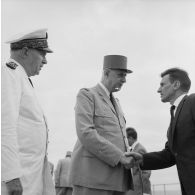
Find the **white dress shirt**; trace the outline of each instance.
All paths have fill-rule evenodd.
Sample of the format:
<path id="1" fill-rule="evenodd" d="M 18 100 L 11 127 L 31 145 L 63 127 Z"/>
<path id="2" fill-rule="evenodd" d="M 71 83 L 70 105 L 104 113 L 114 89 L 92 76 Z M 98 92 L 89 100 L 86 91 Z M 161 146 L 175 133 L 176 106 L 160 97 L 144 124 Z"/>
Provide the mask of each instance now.
<path id="1" fill-rule="evenodd" d="M 175 107 L 174 112 L 174 116 L 175 114 L 179 104 L 182 100 L 186 94 L 183 94 L 177 98 L 173 104 Z"/>

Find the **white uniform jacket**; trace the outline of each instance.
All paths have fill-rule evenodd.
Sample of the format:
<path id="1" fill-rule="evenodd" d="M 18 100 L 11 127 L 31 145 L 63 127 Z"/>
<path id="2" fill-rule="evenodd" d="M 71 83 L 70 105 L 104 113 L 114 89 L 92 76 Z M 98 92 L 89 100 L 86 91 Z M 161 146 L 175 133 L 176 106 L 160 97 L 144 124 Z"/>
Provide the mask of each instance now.
<path id="1" fill-rule="evenodd" d="M 1 136 L 2 164 L 1 168 L 2 172 L 2 181 L 8 181 L 16 178 L 20 178 L 23 188 L 23 195 L 42 195 L 46 187 L 43 175 L 50 175 L 45 172 L 49 171 L 47 164 L 46 156 L 47 140 L 47 125 L 42 111 L 38 102 L 33 88 L 23 67 L 14 60 L 10 59 L 10 62 L 16 63 L 17 67 L 13 69 L 5 65 L 2 66 L 2 114 L 1 112 L 2 120 L 2 134 Z"/>

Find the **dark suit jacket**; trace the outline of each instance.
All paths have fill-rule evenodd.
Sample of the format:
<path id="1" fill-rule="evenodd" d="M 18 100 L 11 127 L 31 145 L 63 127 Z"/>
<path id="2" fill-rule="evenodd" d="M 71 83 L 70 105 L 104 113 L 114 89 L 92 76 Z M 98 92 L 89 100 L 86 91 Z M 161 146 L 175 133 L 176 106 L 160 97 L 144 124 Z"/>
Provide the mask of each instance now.
<path id="1" fill-rule="evenodd" d="M 173 128 L 171 129 L 172 133 L 172 140 L 168 136 L 168 141 L 165 145 L 165 147 L 162 151 L 149 153 L 143 155 L 144 157 L 143 165 L 142 169 L 148 169 L 152 170 L 166 168 L 172 166 L 176 164 L 181 185 L 182 191 L 182 195 L 195 195 L 195 94 L 192 94 L 184 97 L 178 106 L 173 123 Z"/>

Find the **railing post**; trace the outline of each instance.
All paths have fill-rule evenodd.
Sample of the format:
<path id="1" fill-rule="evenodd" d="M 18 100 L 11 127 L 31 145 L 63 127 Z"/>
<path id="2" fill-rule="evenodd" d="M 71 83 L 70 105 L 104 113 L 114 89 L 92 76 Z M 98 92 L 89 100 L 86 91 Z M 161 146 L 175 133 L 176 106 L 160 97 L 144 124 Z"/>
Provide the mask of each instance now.
<path id="1" fill-rule="evenodd" d="M 161 194 L 166 195 L 168 195 L 169 194 L 169 190 L 171 191 L 172 190 L 173 190 L 180 194 L 180 195 L 182 194 L 181 189 L 181 187 L 179 183 L 169 183 L 165 184 L 153 184 L 151 185 L 152 189 L 152 195 L 156 195 L 155 194 L 157 195 L 159 191 L 159 189 L 156 189 L 156 187 L 160 187 L 160 189 Z M 173 186 L 176 185 L 176 188 L 175 188 L 170 190 L 169 188 L 166 187 L 170 186 Z M 178 188 L 179 186 L 179 190 Z M 168 189 L 168 191 L 166 190 Z"/>
<path id="2" fill-rule="evenodd" d="M 155 185 L 152 185 L 153 189 L 153 195 L 155 195 Z"/>
<path id="3" fill-rule="evenodd" d="M 164 195 L 166 195 L 166 184 L 163 184 L 164 188 Z"/>

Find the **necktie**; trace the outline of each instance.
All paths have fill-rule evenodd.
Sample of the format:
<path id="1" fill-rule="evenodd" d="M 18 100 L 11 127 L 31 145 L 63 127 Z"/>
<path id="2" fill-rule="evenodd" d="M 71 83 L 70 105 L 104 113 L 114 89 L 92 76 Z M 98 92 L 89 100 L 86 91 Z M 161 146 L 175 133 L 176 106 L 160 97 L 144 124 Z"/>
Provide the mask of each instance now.
<path id="1" fill-rule="evenodd" d="M 171 118 L 170 125 L 171 129 L 172 127 L 174 117 L 174 113 L 175 107 L 173 104 L 170 109 Z"/>
<path id="2" fill-rule="evenodd" d="M 173 104 L 170 109 L 171 118 L 170 123 L 170 124 L 167 134 L 170 147 L 172 148 L 173 135 L 173 131 L 172 127 L 173 129 L 172 125 L 173 127 L 174 113 L 175 107 Z"/>
<path id="3" fill-rule="evenodd" d="M 115 108 L 114 99 L 114 98 L 111 92 L 110 94 L 110 100 L 114 108 Z"/>
<path id="4" fill-rule="evenodd" d="M 28 78 L 29 81 L 32 87 L 33 87 L 33 84 L 30 78 Z"/>

